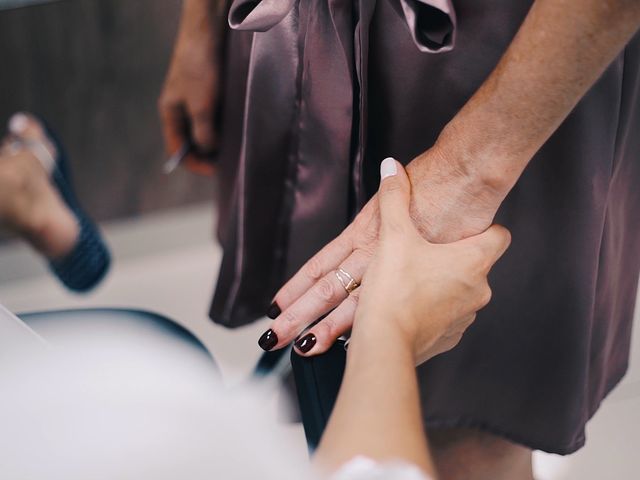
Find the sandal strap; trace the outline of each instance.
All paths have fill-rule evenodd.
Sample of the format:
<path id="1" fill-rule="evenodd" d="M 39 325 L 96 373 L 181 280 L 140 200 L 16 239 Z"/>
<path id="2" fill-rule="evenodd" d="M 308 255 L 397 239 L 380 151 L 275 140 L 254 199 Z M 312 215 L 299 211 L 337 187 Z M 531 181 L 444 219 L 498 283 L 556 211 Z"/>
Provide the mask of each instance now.
<path id="1" fill-rule="evenodd" d="M 51 176 L 56 167 L 56 160 L 42 142 L 35 140 L 16 138 L 9 143 L 8 147 L 9 154 L 16 154 L 23 150 L 27 150 L 33 154 L 40 163 L 49 176 Z"/>
<path id="2" fill-rule="evenodd" d="M 80 233 L 78 240 L 70 253 L 61 259 L 50 262 L 50 267 L 67 288 L 77 292 L 84 292 L 92 288 L 99 283 L 109 270 L 110 260 L 110 254 L 93 223 L 83 215 L 79 216 Z"/>

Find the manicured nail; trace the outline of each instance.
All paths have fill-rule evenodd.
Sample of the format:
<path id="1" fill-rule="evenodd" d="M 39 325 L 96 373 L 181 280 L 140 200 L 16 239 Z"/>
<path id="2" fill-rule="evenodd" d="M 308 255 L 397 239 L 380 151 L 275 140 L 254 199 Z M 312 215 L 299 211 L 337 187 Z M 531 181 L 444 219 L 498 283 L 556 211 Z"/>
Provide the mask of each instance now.
<path id="1" fill-rule="evenodd" d="M 397 174 L 397 165 L 395 159 L 388 157 L 381 162 L 380 169 L 381 181 L 388 177 L 393 176 Z"/>
<path id="2" fill-rule="evenodd" d="M 16 113 L 10 118 L 8 126 L 9 131 L 14 134 L 19 134 L 23 133 L 28 126 L 29 120 L 25 114 L 21 113 Z"/>
<path id="3" fill-rule="evenodd" d="M 281 314 L 281 310 L 277 303 L 274 301 L 270 306 L 268 310 L 267 315 L 270 319 L 275 319 Z"/>
<path id="4" fill-rule="evenodd" d="M 276 346 L 278 342 L 278 338 L 276 333 L 271 328 L 262 335 L 258 342 L 259 346 L 265 351 L 269 351 Z"/>
<path id="5" fill-rule="evenodd" d="M 295 347 L 304 353 L 308 353 L 315 345 L 317 340 L 316 336 L 312 333 L 310 333 L 302 337 L 295 342 Z"/>

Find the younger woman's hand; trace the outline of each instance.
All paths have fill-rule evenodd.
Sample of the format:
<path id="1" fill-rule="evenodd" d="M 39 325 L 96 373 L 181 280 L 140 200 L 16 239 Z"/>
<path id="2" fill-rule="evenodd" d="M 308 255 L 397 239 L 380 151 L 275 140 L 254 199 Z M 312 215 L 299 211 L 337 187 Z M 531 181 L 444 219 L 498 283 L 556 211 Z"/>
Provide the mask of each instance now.
<path id="1" fill-rule="evenodd" d="M 503 226 L 494 225 L 481 234 L 448 244 L 433 244 L 425 240 L 416 229 L 409 213 L 411 185 L 402 165 L 393 159 L 386 159 L 381 166 L 381 185 L 378 193 L 381 221 L 379 245 L 363 278 L 353 333 L 354 342 L 360 334 L 383 335 L 391 329 L 398 330 L 411 347 L 418 364 L 457 345 L 467 327 L 474 321 L 476 312 L 485 306 L 491 298 L 491 290 L 486 279 L 490 269 L 510 245 L 510 234 Z"/>
<path id="2" fill-rule="evenodd" d="M 448 244 L 433 244 L 425 240 L 417 230 L 410 216 L 411 185 L 403 166 L 393 159 L 386 159 L 381 166 L 381 184 L 378 196 L 380 215 L 379 242 L 359 288 L 351 293 L 350 300 L 358 303 L 352 336 L 352 342 L 368 339 L 383 348 L 384 342 L 399 338 L 406 342 L 412 350 L 417 364 L 452 348 L 458 343 L 467 327 L 474 321 L 476 312 L 489 302 L 492 293 L 486 279 L 489 270 L 505 251 L 510 243 L 510 233 L 503 227 L 494 225 L 481 234 Z M 298 353 L 309 355 L 321 354 L 330 347 L 335 338 L 326 322 L 320 322 L 295 343 Z M 313 348 L 306 352 L 300 348 L 306 339 L 314 342 Z"/>

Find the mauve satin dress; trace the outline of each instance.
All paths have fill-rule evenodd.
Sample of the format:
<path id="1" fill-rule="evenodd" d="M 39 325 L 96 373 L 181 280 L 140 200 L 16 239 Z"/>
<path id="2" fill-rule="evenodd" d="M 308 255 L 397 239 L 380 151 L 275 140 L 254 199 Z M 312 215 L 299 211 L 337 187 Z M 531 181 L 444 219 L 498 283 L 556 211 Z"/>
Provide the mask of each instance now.
<path id="1" fill-rule="evenodd" d="M 230 5 L 222 123 L 223 135 L 219 168 L 221 183 L 219 237 L 225 252 L 211 311 L 213 321 L 233 328 L 263 317 L 275 291 L 314 253 L 339 234 L 377 188 L 379 162 L 389 154 L 406 163 L 433 144 L 441 130 L 488 76 L 520 26 L 533 1 L 529 0 L 236 0 Z M 637 35 L 616 59 L 533 160 L 499 210 L 496 220 L 512 231 L 512 246 L 490 275 L 494 296 L 457 348 L 419 367 L 425 420 L 429 428 L 460 426 L 481 428 L 532 448 L 567 455 L 585 444 L 584 425 L 627 370 L 634 307 L 640 263 L 640 39 Z"/>

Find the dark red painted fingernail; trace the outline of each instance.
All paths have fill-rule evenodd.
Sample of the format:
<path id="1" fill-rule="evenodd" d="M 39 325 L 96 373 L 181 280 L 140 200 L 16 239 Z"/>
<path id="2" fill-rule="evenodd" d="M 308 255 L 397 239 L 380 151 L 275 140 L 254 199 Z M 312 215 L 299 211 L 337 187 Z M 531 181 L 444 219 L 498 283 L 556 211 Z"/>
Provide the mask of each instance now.
<path id="1" fill-rule="evenodd" d="M 295 347 L 304 353 L 308 353 L 315 345 L 317 340 L 316 336 L 312 333 L 310 333 L 302 337 L 295 342 Z"/>
<path id="2" fill-rule="evenodd" d="M 278 338 L 276 333 L 271 328 L 262 335 L 258 342 L 259 346 L 265 351 L 269 351 L 276 346 L 278 342 Z"/>
<path id="3" fill-rule="evenodd" d="M 281 314 L 281 310 L 277 303 L 274 301 L 270 306 L 268 310 L 267 315 L 270 319 L 275 319 Z"/>

